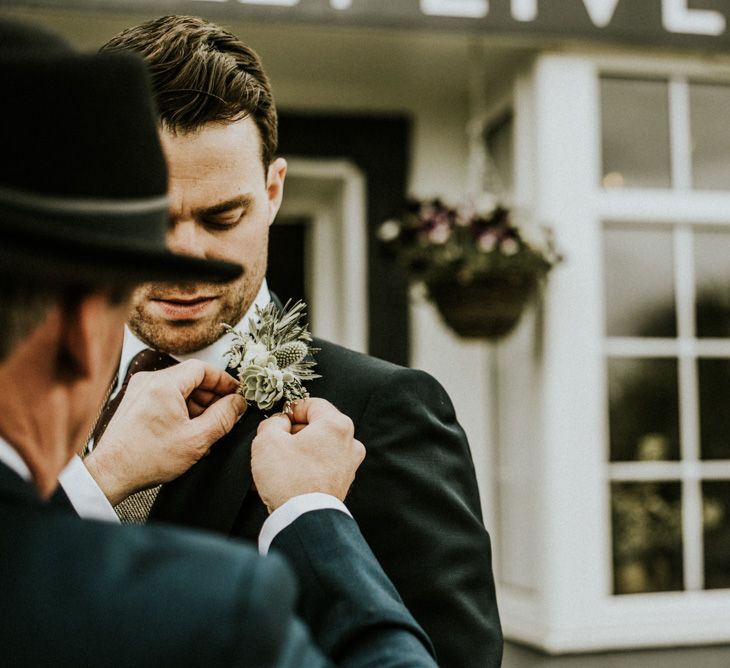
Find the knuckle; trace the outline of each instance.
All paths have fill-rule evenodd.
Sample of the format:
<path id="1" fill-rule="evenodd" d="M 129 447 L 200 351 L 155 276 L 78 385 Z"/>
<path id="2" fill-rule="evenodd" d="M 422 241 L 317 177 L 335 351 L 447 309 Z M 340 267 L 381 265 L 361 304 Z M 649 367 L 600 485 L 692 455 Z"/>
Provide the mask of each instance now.
<path id="1" fill-rule="evenodd" d="M 354 450 L 355 456 L 358 462 L 358 464 L 362 462 L 365 458 L 367 453 L 366 449 L 363 443 L 355 439 L 354 444 Z"/>
<path id="2" fill-rule="evenodd" d="M 354 432 L 354 425 L 351 419 L 347 416 L 338 412 L 336 414 L 324 418 L 323 421 L 327 428 L 339 436 L 346 437 L 351 436 Z"/>
<path id="3" fill-rule="evenodd" d="M 339 430 L 343 435 L 351 438 L 354 434 L 354 424 L 351 418 L 341 413 L 336 418 L 337 425 Z"/>
<path id="4" fill-rule="evenodd" d="M 140 371 L 133 374 L 130 378 L 127 386 L 130 388 L 135 388 L 143 384 L 149 379 L 150 373 L 144 371 Z"/>

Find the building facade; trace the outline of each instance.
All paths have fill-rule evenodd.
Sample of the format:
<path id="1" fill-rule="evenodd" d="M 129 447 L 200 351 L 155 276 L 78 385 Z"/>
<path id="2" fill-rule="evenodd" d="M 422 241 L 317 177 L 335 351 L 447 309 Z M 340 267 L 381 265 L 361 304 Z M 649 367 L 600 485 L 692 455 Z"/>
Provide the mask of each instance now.
<path id="1" fill-rule="evenodd" d="M 492 0 L 332 0 L 188 1 L 139 4 L 128 0 L 53 2 L 16 0 L 1 11 L 56 26 L 81 46 L 94 48 L 124 27 L 162 13 L 198 13 L 228 25 L 263 56 L 282 115 L 282 150 L 291 163 L 279 235 L 303 250 L 284 264 L 299 268 L 283 280 L 303 285 L 317 334 L 430 371 L 447 387 L 469 436 L 482 494 L 485 521 L 493 538 L 501 613 L 506 635 L 554 653 L 730 641 L 730 457 L 730 420 L 723 395 L 730 389 L 730 124 L 725 120 L 730 101 L 730 2 L 671 0 Z M 511 203 L 533 222 L 551 226 L 564 259 L 515 333 L 499 345 L 460 339 L 445 326 L 420 289 L 407 287 L 379 254 L 373 230 L 406 195 L 461 200 L 471 178 L 468 127 L 478 122 Z"/>

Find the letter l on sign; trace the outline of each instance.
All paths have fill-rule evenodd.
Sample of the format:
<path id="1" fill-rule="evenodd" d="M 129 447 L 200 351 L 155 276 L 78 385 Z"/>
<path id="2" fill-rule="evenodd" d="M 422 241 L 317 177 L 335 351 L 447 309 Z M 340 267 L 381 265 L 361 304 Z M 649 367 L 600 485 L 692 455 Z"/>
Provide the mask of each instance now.
<path id="1" fill-rule="evenodd" d="M 726 28 L 726 18 L 717 11 L 710 10 L 688 9 L 686 0 L 662 0 L 662 20 L 664 28 L 669 32 L 678 33 L 700 34 L 718 36 L 724 33 Z"/>

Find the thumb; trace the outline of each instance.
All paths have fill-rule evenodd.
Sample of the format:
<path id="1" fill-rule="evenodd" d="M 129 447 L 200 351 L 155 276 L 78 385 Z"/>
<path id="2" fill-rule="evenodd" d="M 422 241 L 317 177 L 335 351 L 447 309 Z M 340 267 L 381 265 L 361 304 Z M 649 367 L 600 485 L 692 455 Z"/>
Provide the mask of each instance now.
<path id="1" fill-rule="evenodd" d="M 257 430 L 257 435 L 267 432 L 271 432 L 272 434 L 291 433 L 292 427 L 290 418 L 284 413 L 277 413 L 259 423 Z"/>
<path id="2" fill-rule="evenodd" d="M 196 432 L 200 434 L 210 445 L 224 436 L 230 431 L 247 408 L 246 401 L 239 394 L 231 394 L 217 400 L 198 416 L 191 420 Z"/>

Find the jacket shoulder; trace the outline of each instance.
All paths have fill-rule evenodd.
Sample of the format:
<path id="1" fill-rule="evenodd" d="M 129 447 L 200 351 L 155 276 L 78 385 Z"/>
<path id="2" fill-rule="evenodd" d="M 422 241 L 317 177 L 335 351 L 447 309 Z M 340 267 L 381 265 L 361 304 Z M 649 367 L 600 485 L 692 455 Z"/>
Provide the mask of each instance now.
<path id="1" fill-rule="evenodd" d="M 255 658 L 263 665 L 274 663 L 290 619 L 280 611 L 294 609 L 295 587 L 293 576 L 282 558 L 262 559 L 253 548 L 203 534 L 164 527 L 117 526 L 82 520 L 58 509 L 0 507 L 0 518 L 8 530 L 0 540 L 3 556 L 1 617 L 12 621 L 0 630 L 0 641 L 9 655 L 17 657 L 17 665 L 92 665 L 141 666 L 164 665 L 240 665 L 242 656 Z M 44 643 L 30 641 L 36 629 L 43 629 Z M 84 624 L 84 633 L 78 634 L 78 623 Z"/>
<path id="2" fill-rule="evenodd" d="M 368 372 L 386 376 L 392 373 L 406 368 L 396 364 L 356 351 L 326 340 L 314 337 L 313 346 L 319 349 L 315 356 L 319 366 L 332 366 L 353 371 Z"/>
<path id="3" fill-rule="evenodd" d="M 334 404 L 357 423 L 373 397 L 382 394 L 393 397 L 399 397 L 399 403 L 412 391 L 416 391 L 423 400 L 444 406 L 450 414 L 454 411 L 447 394 L 439 382 L 427 372 L 402 366 L 346 348 L 340 345 L 321 339 L 315 338 L 312 345 L 320 350 L 314 354 L 317 365 L 314 370 L 322 377 L 306 383 L 312 396 L 324 398 Z"/>

